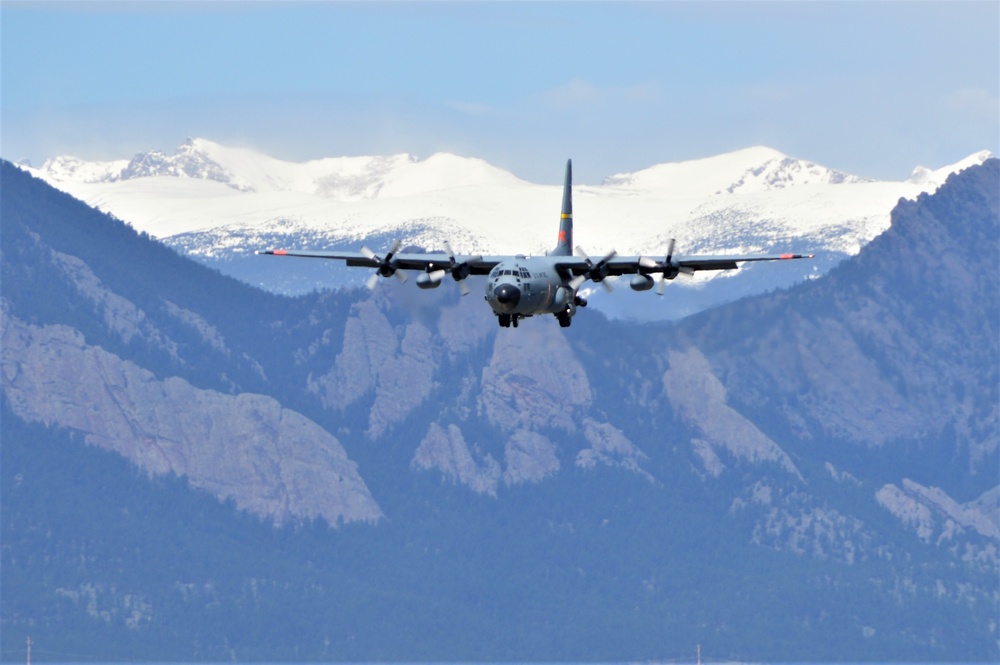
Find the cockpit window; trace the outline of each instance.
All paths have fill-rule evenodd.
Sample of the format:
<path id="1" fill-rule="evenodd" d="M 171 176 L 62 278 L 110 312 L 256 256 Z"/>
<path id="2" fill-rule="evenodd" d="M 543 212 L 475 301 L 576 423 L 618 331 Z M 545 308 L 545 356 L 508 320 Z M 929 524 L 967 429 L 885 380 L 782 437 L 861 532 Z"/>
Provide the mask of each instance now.
<path id="1" fill-rule="evenodd" d="M 522 279 L 529 279 L 532 275 L 525 267 L 518 266 L 512 269 L 501 269 L 497 266 L 491 273 L 491 277 L 513 276 Z"/>
<path id="2" fill-rule="evenodd" d="M 531 278 L 531 274 L 529 270 L 522 266 L 516 266 L 512 269 L 503 269 L 496 265 L 490 273 L 491 278 L 496 278 L 504 276 L 512 276 L 526 280 Z"/>

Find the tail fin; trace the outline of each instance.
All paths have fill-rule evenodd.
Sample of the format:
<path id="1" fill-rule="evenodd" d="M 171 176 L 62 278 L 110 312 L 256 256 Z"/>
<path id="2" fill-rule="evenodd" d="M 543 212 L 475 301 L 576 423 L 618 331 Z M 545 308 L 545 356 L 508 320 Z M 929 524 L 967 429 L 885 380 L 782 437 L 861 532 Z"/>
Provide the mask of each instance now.
<path id="1" fill-rule="evenodd" d="M 567 160 L 562 206 L 561 210 L 558 240 L 555 249 L 550 252 L 551 255 L 564 256 L 571 256 L 573 253 L 573 236 L 572 201 L 572 175 L 571 160 Z"/>

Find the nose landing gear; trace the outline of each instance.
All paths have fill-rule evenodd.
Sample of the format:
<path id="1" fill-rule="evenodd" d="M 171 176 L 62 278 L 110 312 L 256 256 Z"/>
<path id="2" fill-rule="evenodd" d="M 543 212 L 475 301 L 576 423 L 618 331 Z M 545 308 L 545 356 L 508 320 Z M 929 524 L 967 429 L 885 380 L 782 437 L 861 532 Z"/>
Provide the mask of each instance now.
<path id="1" fill-rule="evenodd" d="M 498 320 L 499 326 L 506 328 L 512 326 L 517 329 L 520 316 L 516 314 L 498 314 Z"/>

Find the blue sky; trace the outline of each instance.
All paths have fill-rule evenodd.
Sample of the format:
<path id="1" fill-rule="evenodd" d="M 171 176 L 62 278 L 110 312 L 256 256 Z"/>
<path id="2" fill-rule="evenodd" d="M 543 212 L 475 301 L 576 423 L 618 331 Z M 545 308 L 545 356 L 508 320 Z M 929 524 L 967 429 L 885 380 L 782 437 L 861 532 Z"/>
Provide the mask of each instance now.
<path id="1" fill-rule="evenodd" d="M 938 168 L 984 148 L 1000 153 L 1000 2 L 673 2 L 325 3 L 211 2 L 20 3 L 4 1 L 0 9 L 0 156 L 39 162 L 60 153 L 95 159 L 123 158 L 150 148 L 170 152 L 189 135 L 257 148 L 284 159 L 409 152 L 425 158 L 439 149 L 482 158 L 532 181 L 558 183 L 565 158 L 572 156 L 578 181 L 595 183 L 610 174 L 762 144 L 808 160 L 871 178 L 904 179 L 917 164 Z"/>

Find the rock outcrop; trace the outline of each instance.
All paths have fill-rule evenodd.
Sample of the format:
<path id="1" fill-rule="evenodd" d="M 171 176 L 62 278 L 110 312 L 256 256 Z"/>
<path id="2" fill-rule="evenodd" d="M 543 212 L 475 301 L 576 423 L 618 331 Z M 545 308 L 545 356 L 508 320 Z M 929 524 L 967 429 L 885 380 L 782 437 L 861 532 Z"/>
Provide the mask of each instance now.
<path id="1" fill-rule="evenodd" d="M 100 348 L 86 344 L 81 334 L 65 326 L 33 326 L 7 314 L 5 304 L 2 322 L 2 386 L 13 412 L 24 420 L 80 431 L 88 442 L 123 455 L 151 474 L 173 473 L 187 478 L 192 486 L 205 489 L 222 500 L 232 499 L 236 506 L 279 523 L 320 518 L 334 525 L 341 522 L 378 520 L 383 514 L 338 440 L 310 420 L 281 406 L 274 398 L 256 394 L 229 395 L 197 388 L 178 376 L 159 380 L 150 372 Z"/>

